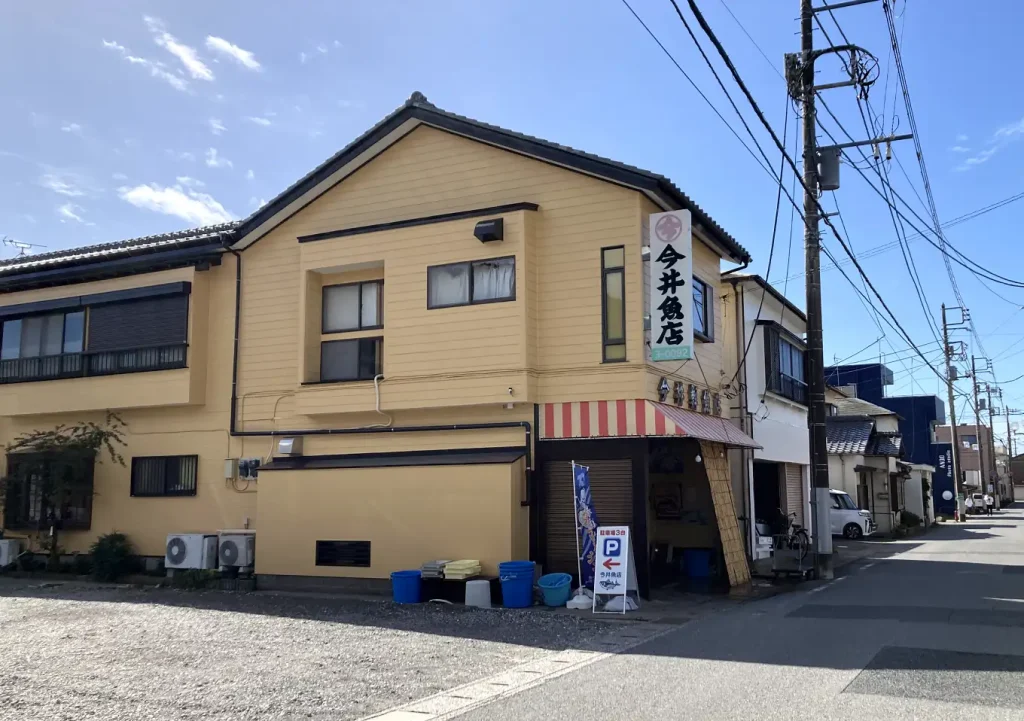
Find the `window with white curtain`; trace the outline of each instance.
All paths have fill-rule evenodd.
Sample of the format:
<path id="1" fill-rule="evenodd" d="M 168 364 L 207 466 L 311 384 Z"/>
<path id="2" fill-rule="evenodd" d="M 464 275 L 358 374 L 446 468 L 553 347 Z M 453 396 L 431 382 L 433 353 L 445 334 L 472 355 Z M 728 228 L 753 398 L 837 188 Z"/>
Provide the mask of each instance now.
<path id="1" fill-rule="evenodd" d="M 382 280 L 376 280 L 365 282 L 323 287 L 323 298 L 322 333 L 328 333 L 383 328 L 382 309 Z"/>
<path id="2" fill-rule="evenodd" d="M 515 257 L 499 258 L 428 267 L 428 308 L 432 309 L 493 302 L 515 300 Z"/>

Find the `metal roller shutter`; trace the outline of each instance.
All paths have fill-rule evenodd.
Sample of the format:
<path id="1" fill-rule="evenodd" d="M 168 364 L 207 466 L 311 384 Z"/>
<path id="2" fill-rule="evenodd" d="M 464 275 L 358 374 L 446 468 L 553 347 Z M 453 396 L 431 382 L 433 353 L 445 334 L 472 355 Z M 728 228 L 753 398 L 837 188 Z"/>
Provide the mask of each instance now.
<path id="1" fill-rule="evenodd" d="M 546 544 L 544 560 L 545 573 L 560 572 L 577 574 L 577 552 L 574 517 L 573 484 L 570 461 L 558 461 L 543 464 L 543 474 L 545 490 L 544 521 L 546 532 Z M 631 459 L 591 461 L 580 460 L 576 463 L 589 467 L 591 487 L 595 510 L 601 525 L 633 525 L 632 463 Z"/>
<path id="2" fill-rule="evenodd" d="M 189 299 L 188 294 L 168 297 L 97 306 L 89 309 L 88 350 L 92 352 L 118 350 L 154 346 L 184 344 L 187 339 L 188 309 Z"/>
<path id="3" fill-rule="evenodd" d="M 804 502 L 803 485 L 802 466 L 794 464 L 785 464 L 786 495 L 787 509 L 787 513 L 796 513 L 795 523 L 800 525 L 806 527 L 804 516 Z"/>

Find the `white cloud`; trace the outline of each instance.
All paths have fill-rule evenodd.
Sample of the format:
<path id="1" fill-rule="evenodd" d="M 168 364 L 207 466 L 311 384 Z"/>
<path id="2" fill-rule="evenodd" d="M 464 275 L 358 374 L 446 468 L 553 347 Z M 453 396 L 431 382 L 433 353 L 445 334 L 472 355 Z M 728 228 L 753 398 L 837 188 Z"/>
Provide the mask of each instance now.
<path id="1" fill-rule="evenodd" d="M 120 198 L 136 207 L 180 218 L 190 223 L 202 225 L 217 224 L 233 220 L 234 216 L 209 194 L 197 192 L 179 185 L 164 187 L 154 183 L 129 187 L 123 187 L 118 190 Z"/>
<path id="2" fill-rule="evenodd" d="M 300 63 L 304 64 L 306 63 L 308 59 L 308 55 L 304 52 L 300 52 L 299 57 Z"/>
<path id="3" fill-rule="evenodd" d="M 187 176 L 177 176 L 176 179 L 177 183 L 188 188 L 200 188 L 206 186 L 203 181 Z"/>
<path id="4" fill-rule="evenodd" d="M 57 171 L 45 173 L 39 180 L 39 184 L 43 187 L 61 195 L 69 197 L 80 197 L 87 194 L 80 186 L 79 178 L 75 177 L 74 174 Z"/>
<path id="5" fill-rule="evenodd" d="M 206 41 L 206 46 L 208 50 L 227 56 L 237 62 L 244 67 L 251 70 L 258 71 L 262 69 L 261 65 L 256 59 L 253 52 L 245 50 L 222 38 L 214 36 L 207 36 Z"/>
<path id="6" fill-rule="evenodd" d="M 36 224 L 37 222 L 36 218 L 33 215 L 29 214 L 23 214 L 23 218 L 28 222 L 32 224 Z"/>
<path id="7" fill-rule="evenodd" d="M 112 179 L 119 181 L 123 181 L 128 179 L 127 175 L 123 173 L 118 172 L 111 175 Z"/>
<path id="8" fill-rule="evenodd" d="M 249 169 L 246 174 L 246 179 L 250 181 L 254 179 L 255 175 L 253 170 Z"/>
<path id="9" fill-rule="evenodd" d="M 249 200 L 249 205 L 257 209 L 261 208 L 267 204 L 267 200 L 253 196 Z"/>
<path id="10" fill-rule="evenodd" d="M 961 153 L 966 153 L 970 152 L 970 148 L 958 145 L 950 147 L 950 152 Z"/>
<path id="11" fill-rule="evenodd" d="M 335 48 L 339 48 L 342 46 L 340 42 L 341 41 L 335 40 L 333 41 L 333 45 Z"/>
<path id="12" fill-rule="evenodd" d="M 196 49 L 180 42 L 166 30 L 162 22 L 157 18 L 145 16 L 144 21 L 154 37 L 154 42 L 160 47 L 166 50 L 178 59 L 193 79 L 208 81 L 214 81 L 214 74 L 210 69 L 199 57 Z"/>
<path id="13" fill-rule="evenodd" d="M 94 226 L 96 223 L 89 222 L 82 218 L 80 213 L 85 212 L 83 208 L 72 203 L 67 203 L 57 208 L 57 213 L 61 218 L 61 222 L 64 223 L 70 220 L 89 226 Z"/>
<path id="14" fill-rule="evenodd" d="M 194 162 L 196 158 L 194 153 L 186 151 L 175 151 L 171 149 L 166 149 L 165 152 L 167 156 L 177 160 L 180 160 L 190 162 Z"/>
<path id="15" fill-rule="evenodd" d="M 77 135 L 82 135 L 82 126 L 77 123 L 72 122 L 65 125 L 61 127 L 61 131 Z"/>
<path id="16" fill-rule="evenodd" d="M 969 139 L 967 135 L 962 133 L 961 133 L 956 136 L 956 141 L 959 143 L 967 142 Z"/>
<path id="17" fill-rule="evenodd" d="M 317 52 L 321 53 L 322 54 L 326 54 L 328 53 L 328 49 L 326 45 L 322 44 L 318 44 L 316 47 Z"/>
<path id="18" fill-rule="evenodd" d="M 205 160 L 207 166 L 213 168 L 221 168 L 225 167 L 232 168 L 234 164 L 230 160 L 219 155 L 217 150 L 214 148 L 209 148 L 206 153 Z"/>
<path id="19" fill-rule="evenodd" d="M 221 135 L 226 129 L 223 123 L 220 119 L 216 118 L 210 118 L 208 122 L 211 132 L 215 135 Z"/>
<path id="20" fill-rule="evenodd" d="M 962 165 L 954 168 L 958 171 L 966 171 L 985 163 L 1008 146 L 1024 137 L 1024 118 L 996 129 L 988 143 L 988 147 L 965 159 Z M 955 152 L 961 152 L 955 148 Z"/>
<path id="21" fill-rule="evenodd" d="M 273 123 L 269 118 L 256 116 L 247 116 L 245 119 L 249 122 L 265 127 L 269 126 Z"/>
<path id="22" fill-rule="evenodd" d="M 133 65 L 139 65 L 149 70 L 151 76 L 166 82 L 175 89 L 183 92 L 188 90 L 188 84 L 186 80 L 168 71 L 163 63 L 136 56 L 129 54 L 125 47 L 114 41 L 102 40 L 103 46 L 116 51 L 128 62 Z"/>
<path id="23" fill-rule="evenodd" d="M 1024 134 L 1024 117 L 1021 120 L 1002 127 L 996 130 L 994 134 L 994 138 L 1011 138 L 1019 135 Z"/>

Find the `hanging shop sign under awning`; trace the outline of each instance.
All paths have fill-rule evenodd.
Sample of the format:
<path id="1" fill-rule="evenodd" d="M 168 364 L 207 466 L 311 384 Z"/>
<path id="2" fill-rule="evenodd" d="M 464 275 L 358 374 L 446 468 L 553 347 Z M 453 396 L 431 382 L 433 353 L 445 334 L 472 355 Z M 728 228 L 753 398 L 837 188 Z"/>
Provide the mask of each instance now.
<path id="1" fill-rule="evenodd" d="M 649 218 L 650 268 L 651 359 L 655 361 L 688 360 L 693 357 L 693 335 L 692 240 L 690 211 L 679 210 L 670 212 L 650 214 Z"/>
<path id="2" fill-rule="evenodd" d="M 539 435 L 542 440 L 566 440 L 596 438 L 637 437 L 685 437 L 720 443 L 729 447 L 758 449 L 763 447 L 728 420 L 719 416 L 708 415 L 644 399 L 588 401 L 542 404 Z"/>

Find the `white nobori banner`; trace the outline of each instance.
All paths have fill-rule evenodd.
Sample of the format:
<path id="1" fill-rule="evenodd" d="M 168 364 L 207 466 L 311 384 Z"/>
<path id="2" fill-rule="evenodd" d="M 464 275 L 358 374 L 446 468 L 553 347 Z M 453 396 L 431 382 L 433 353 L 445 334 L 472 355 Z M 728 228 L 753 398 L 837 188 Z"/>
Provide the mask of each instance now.
<path id="1" fill-rule="evenodd" d="M 655 361 L 688 360 L 693 357 L 693 331 L 692 248 L 691 213 L 685 209 L 649 215 L 650 269 L 651 358 Z"/>

